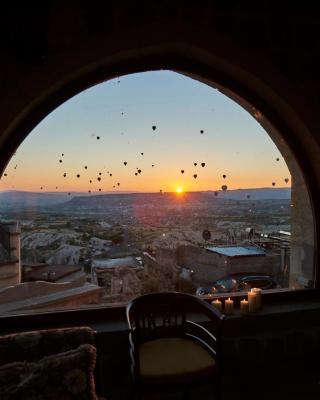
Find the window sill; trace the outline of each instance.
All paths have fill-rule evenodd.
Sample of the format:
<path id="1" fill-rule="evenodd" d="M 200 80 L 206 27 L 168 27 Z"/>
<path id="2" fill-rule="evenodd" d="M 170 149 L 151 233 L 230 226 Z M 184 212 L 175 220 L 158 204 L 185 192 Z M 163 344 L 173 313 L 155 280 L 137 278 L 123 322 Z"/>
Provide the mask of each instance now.
<path id="1" fill-rule="evenodd" d="M 289 329 L 297 329 L 314 325 L 320 320 L 320 290 L 307 290 L 274 292 L 270 291 L 263 292 L 262 299 L 262 308 L 258 311 L 254 313 L 244 315 L 240 313 L 240 300 L 246 297 L 246 293 L 238 294 L 231 297 L 234 301 L 234 313 L 231 315 L 225 315 L 223 331 L 223 336 L 238 336 L 242 334 L 267 332 L 268 331 L 279 331 Z M 230 296 L 224 296 L 225 299 Z"/>
<path id="2" fill-rule="evenodd" d="M 320 290 L 313 289 L 290 291 L 285 289 L 278 291 L 264 291 L 262 297 L 262 309 L 253 314 L 241 315 L 239 309 L 239 303 L 247 294 L 246 292 L 233 294 L 233 295 L 226 294 L 203 299 L 208 302 L 218 297 L 221 299 L 231 297 L 235 302 L 235 313 L 230 316 L 226 316 L 224 324 L 226 332 L 234 330 L 237 325 L 236 332 L 240 329 L 263 329 L 270 328 L 270 324 L 274 325 L 276 320 L 276 325 L 280 328 L 285 326 L 288 322 L 302 315 L 304 323 L 308 321 L 308 317 L 310 323 L 315 320 L 315 314 L 319 315 L 318 320 L 320 320 Z M 124 332 L 128 330 L 125 312 L 125 305 L 119 305 L 117 306 L 105 306 L 101 307 L 93 306 L 84 309 L 80 309 L 57 311 L 48 311 L 40 313 L 0 316 L 0 334 L 22 331 L 78 326 L 89 326 L 98 331 L 103 333 L 114 332 Z"/>

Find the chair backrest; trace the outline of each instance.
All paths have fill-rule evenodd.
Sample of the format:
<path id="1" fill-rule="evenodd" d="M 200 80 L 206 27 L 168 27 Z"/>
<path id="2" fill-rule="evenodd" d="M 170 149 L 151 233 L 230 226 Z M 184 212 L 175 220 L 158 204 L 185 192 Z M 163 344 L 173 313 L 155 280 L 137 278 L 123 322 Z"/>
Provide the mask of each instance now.
<path id="1" fill-rule="evenodd" d="M 141 296 L 131 301 L 127 307 L 127 319 L 131 333 L 136 344 L 159 338 L 168 337 L 180 337 L 185 335 L 187 330 L 187 314 L 199 311 L 208 316 L 210 320 L 215 319 L 218 321 L 221 317 L 208 305 L 202 300 L 192 295 L 188 294 L 173 292 L 163 292 L 161 293 L 154 293 Z"/>
<path id="2" fill-rule="evenodd" d="M 158 338 L 169 337 L 176 337 L 183 336 L 185 331 L 187 304 L 184 294 L 172 292 L 173 293 L 156 293 L 144 295 L 133 300 L 127 305 L 127 318 L 131 332 L 135 334 L 135 342 L 141 343 Z"/>

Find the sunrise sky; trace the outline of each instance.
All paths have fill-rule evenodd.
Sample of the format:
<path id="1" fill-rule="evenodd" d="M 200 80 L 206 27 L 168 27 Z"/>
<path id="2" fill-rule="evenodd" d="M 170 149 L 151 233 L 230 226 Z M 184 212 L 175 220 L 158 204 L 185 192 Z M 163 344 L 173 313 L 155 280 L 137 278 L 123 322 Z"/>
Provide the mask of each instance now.
<path id="1" fill-rule="evenodd" d="M 280 153 L 268 135 L 253 117 L 238 105 L 218 91 L 187 77 L 170 71 L 156 71 L 129 75 L 97 85 L 72 98 L 46 117 L 28 136 L 9 163 L 0 183 L 0 190 L 57 191 L 90 192 L 129 191 L 175 191 L 178 186 L 185 191 L 208 190 L 219 190 L 224 183 L 229 189 L 267 187 L 272 187 L 272 182 L 276 182 L 276 187 L 290 186 L 283 181 L 291 176 Z M 135 174 L 139 168 L 141 173 Z"/>

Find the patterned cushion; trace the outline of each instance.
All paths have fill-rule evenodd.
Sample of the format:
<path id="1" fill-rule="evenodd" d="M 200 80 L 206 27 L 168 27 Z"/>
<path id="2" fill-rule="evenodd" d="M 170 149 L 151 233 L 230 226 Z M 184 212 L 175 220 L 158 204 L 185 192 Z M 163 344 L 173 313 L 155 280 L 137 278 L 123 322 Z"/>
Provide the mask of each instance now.
<path id="1" fill-rule="evenodd" d="M 95 333 L 90 327 L 78 327 L 76 328 L 67 328 L 61 329 L 43 330 L 31 332 L 26 332 L 1 336 L 0 337 L 0 365 L 11 363 L 17 361 L 25 361 L 32 362 L 40 360 L 43 357 L 75 349 L 82 344 L 94 344 L 95 340 Z"/>
<path id="2" fill-rule="evenodd" d="M 46 357 L 36 363 L 20 362 L 16 362 L 0 367 L 0 386 L 1 400 L 97 400 L 95 389 L 93 371 L 95 366 L 96 356 L 96 348 L 88 344 L 80 346 L 78 349 L 55 355 Z"/>
<path id="3" fill-rule="evenodd" d="M 206 350 L 198 344 L 190 340 L 182 338 L 165 338 L 147 342 L 142 345 L 139 350 L 140 366 L 140 370 L 142 381 L 147 384 L 162 383 L 160 382 L 177 383 L 192 380 L 197 380 L 209 377 L 216 373 L 216 362 Z"/>

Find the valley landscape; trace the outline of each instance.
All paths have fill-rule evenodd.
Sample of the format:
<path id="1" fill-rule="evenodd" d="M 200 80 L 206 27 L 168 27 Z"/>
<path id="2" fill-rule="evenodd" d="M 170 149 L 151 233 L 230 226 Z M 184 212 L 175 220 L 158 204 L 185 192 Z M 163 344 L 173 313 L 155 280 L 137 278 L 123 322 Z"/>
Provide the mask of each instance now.
<path id="1" fill-rule="evenodd" d="M 154 193 L 120 193 L 96 195 L 55 193 L 5 192 L 0 195 L 1 212 L 1 221 L 21 221 L 21 257 L 22 265 L 75 265 L 81 267 L 87 276 L 88 281 L 94 280 L 106 288 L 108 301 L 126 301 L 135 291 L 141 292 L 152 290 L 155 285 L 158 290 L 173 290 L 183 283 L 192 293 L 201 282 L 187 283 L 183 280 L 193 280 L 175 258 L 176 250 L 184 246 L 191 249 L 203 249 L 208 246 L 251 245 L 259 240 L 259 234 L 278 236 L 280 231 L 290 232 L 290 189 L 284 188 L 233 190 L 226 192 Z M 149 274 L 144 266 L 148 262 L 146 255 L 154 258 L 159 263 L 158 272 Z M 172 255 L 172 263 L 163 258 L 164 251 Z M 210 231 L 210 238 L 203 239 L 203 231 Z M 109 264 L 110 260 L 117 260 L 111 269 Z"/>

